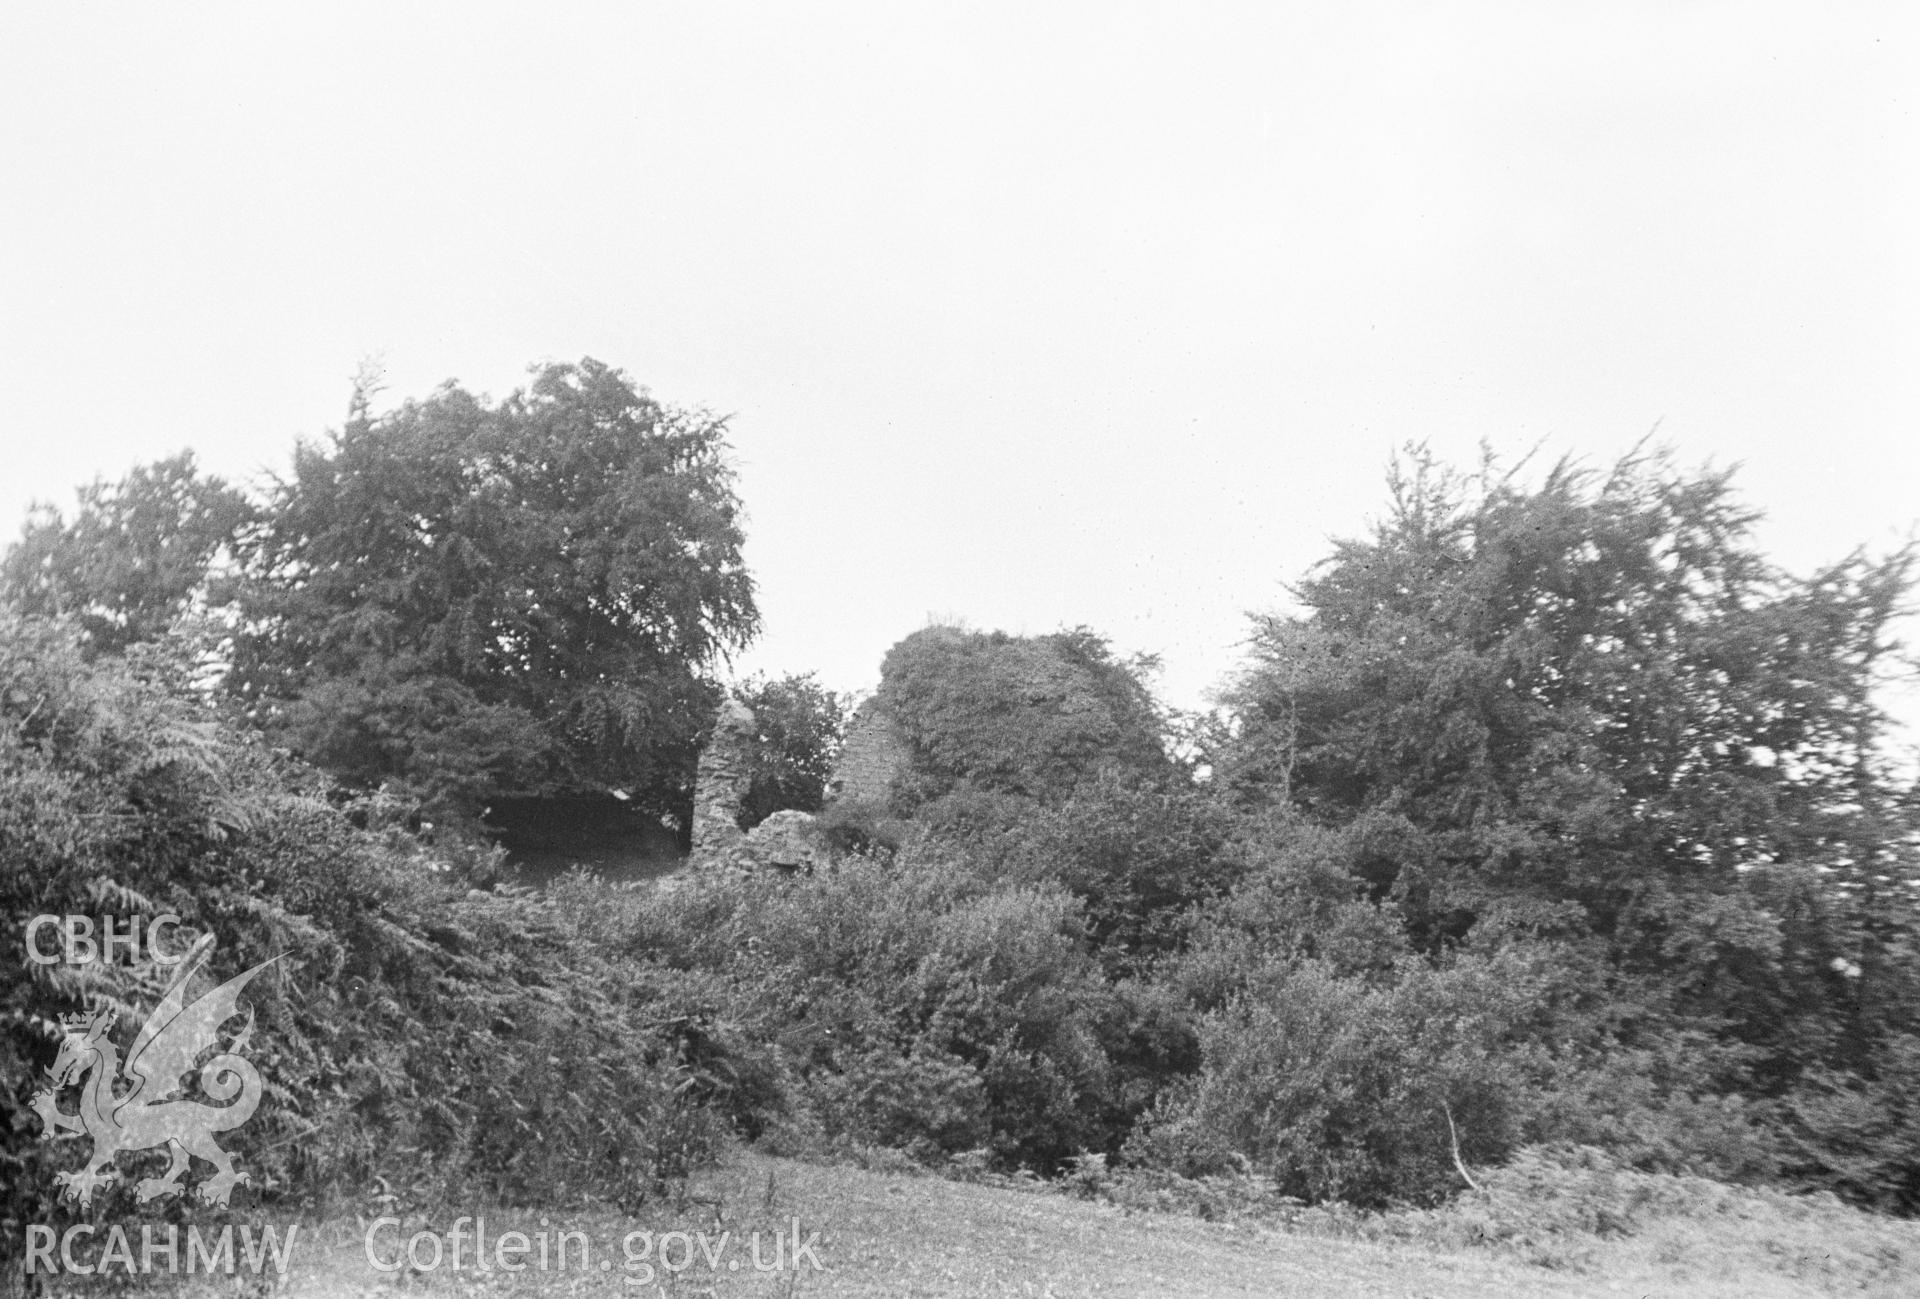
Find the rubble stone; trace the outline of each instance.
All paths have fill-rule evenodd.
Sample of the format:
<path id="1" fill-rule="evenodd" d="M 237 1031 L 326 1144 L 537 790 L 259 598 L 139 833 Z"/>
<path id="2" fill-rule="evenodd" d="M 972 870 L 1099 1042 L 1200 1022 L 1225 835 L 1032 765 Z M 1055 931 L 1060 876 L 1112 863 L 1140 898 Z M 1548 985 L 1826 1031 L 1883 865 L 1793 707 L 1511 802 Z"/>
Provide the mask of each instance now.
<path id="1" fill-rule="evenodd" d="M 816 827 L 816 818 L 808 813 L 795 810 L 782 810 L 772 814 L 748 833 L 744 842 L 734 853 L 735 859 L 747 867 L 776 869 L 788 874 L 809 873 L 826 860 L 826 853 Z"/>

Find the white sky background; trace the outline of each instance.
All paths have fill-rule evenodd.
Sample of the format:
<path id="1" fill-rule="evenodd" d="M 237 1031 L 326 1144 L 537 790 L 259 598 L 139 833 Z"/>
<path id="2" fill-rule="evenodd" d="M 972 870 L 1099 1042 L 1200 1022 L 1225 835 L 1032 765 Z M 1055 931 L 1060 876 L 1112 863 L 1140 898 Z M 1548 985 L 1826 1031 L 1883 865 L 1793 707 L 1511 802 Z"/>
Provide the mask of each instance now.
<path id="1" fill-rule="evenodd" d="M 1920 28 L 1911 5 L 1759 4 L 1078 6 L 404 5 L 9 6 L 0 29 L 0 537 L 12 539 L 31 499 L 70 505 L 76 484 L 191 445 L 208 468 L 245 481 L 342 420 L 357 360 L 383 355 L 391 404 L 450 379 L 503 396 L 536 360 L 593 356 L 622 367 L 666 402 L 730 412 L 766 633 L 742 670 L 816 670 L 833 687 L 870 688 L 885 648 L 935 615 L 1024 633 L 1083 623 L 1166 660 L 1164 695 L 1192 706 L 1235 665 L 1246 610 L 1283 604 L 1285 583 L 1380 511 L 1390 449 L 1413 437 L 1464 463 L 1477 442 L 1608 460 L 1655 424 L 1688 462 L 1738 460 L 1769 551 L 1802 570 L 1863 543 L 1893 545 L 1920 519 Z"/>

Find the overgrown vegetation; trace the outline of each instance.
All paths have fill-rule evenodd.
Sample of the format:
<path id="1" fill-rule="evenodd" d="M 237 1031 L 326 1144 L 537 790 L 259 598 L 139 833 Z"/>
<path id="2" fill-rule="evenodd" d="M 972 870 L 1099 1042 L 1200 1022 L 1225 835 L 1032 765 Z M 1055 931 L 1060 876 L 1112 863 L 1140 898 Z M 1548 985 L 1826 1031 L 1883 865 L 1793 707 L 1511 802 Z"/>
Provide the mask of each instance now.
<path id="1" fill-rule="evenodd" d="M 1902 1072 L 1920 1008 L 1912 796 L 1891 759 L 1876 686 L 1899 661 L 1891 631 L 1912 584 L 1912 551 L 1874 560 L 1859 552 L 1803 580 L 1776 569 L 1752 548 L 1751 520 L 1722 473 L 1683 474 L 1662 457 L 1628 459 L 1603 476 L 1560 464 L 1534 489 L 1492 470 L 1461 478 L 1415 453 L 1393 479 L 1392 511 L 1366 540 L 1344 542 L 1299 590 L 1306 617 L 1259 619 L 1253 661 L 1228 698 L 1237 728 L 1215 750 L 1221 782 L 1251 806 L 1287 805 L 1305 825 L 1340 830 L 1343 871 L 1398 924 L 1409 946 L 1438 962 L 1550 943 L 1556 966 L 1584 977 L 1551 1026 L 1596 1060 L 1634 1054 L 1649 1065 L 1652 1104 L 1751 1116 L 1785 1176 L 1908 1212 L 1918 1210 Z M 1837 1075 L 1882 1118 L 1876 1154 L 1831 1103 Z M 1718 1171 L 1754 1170 L 1768 1162 L 1757 1150 L 1707 1160 Z"/>
<path id="2" fill-rule="evenodd" d="M 430 852 L 395 822 L 395 805 L 379 798 L 340 801 L 321 775 L 274 751 L 207 701 L 182 643 L 152 642 L 125 658 L 89 661 L 70 627 L 0 612 L 0 913 L 17 942 L 33 915 L 181 916 L 176 942 L 214 935 L 217 979 L 286 953 L 247 993 L 259 1025 L 251 1055 L 268 1081 L 265 1103 L 227 1142 L 259 1194 L 311 1202 L 341 1188 L 359 1194 L 379 1176 L 405 1186 L 424 1178 L 510 1197 L 645 1197 L 706 1158 L 728 1125 L 730 1030 L 712 1022 L 692 988 L 627 961 L 595 941 L 591 903 L 565 895 L 471 890 L 465 877 L 488 863 Z M 11 959 L 0 977 L 0 1081 L 15 1119 L 0 1130 L 0 1238 L 17 1247 L 26 1222 L 52 1222 L 76 1210 L 53 1204 L 54 1171 L 76 1164 L 74 1141 L 43 1141 L 29 1103 L 60 1036 L 56 1015 L 86 1005 L 119 1007 L 129 1037 L 151 1010 L 167 980 L 166 968 L 120 949 L 112 962 L 42 965 Z M 123 1160 L 115 1212 L 136 1212 L 125 1184 L 165 1163 L 157 1152 Z M 179 1212 L 162 1201 L 143 1212 Z"/>
<path id="3" fill-rule="evenodd" d="M 0 561 L 0 590 L 17 611 L 35 616 L 72 618 L 91 652 L 116 653 L 163 636 L 174 622 L 206 601 L 209 574 L 253 519 L 253 508 L 243 495 L 217 478 L 200 476 L 191 451 L 135 468 L 117 485 L 99 481 L 80 489 L 78 507 L 69 520 L 44 503 L 33 508 L 19 538 Z"/>
<path id="4" fill-rule="evenodd" d="M 137 470 L 116 487 L 95 484 L 70 520 L 41 508 L 0 572 L 0 585 L 23 612 L 74 614 L 95 647 L 112 650 L 155 637 L 182 611 L 209 610 L 222 643 L 220 685 L 254 726 L 357 792 L 386 788 L 448 831 L 468 827 L 490 801 L 623 792 L 637 808 L 687 824 L 698 743 L 720 698 L 716 669 L 759 628 L 721 419 L 662 406 L 620 372 L 593 360 L 539 367 L 528 386 L 493 404 L 451 384 L 382 416 L 372 413 L 373 379 L 362 377 L 345 427 L 296 451 L 292 473 L 253 503 L 195 472 L 189 455 Z"/>
<path id="5" fill-rule="evenodd" d="M 907 811 L 956 792 L 978 790 L 1050 801 L 1067 794 L 1094 772 L 1114 769 L 1159 776 L 1170 766 L 1162 745 L 1162 719 L 1142 675 L 1152 662 L 1116 659 L 1104 638 L 1084 628 L 1026 639 L 935 625 L 905 638 L 887 653 L 878 695 L 914 750 L 913 768 L 895 790 L 896 811 Z"/>
<path id="6" fill-rule="evenodd" d="M 838 861 L 799 880 L 711 875 L 628 889 L 573 875 L 536 894 L 498 884 L 498 850 L 427 820 L 496 801 L 588 792 L 670 815 L 683 804 L 720 654 L 754 629 L 718 424 L 658 409 L 612 371 L 557 366 L 499 408 L 450 389 L 303 453 L 294 480 L 249 506 L 177 461 L 86 498 L 74 524 L 39 515 L 5 565 L 11 609 L 0 626 L 0 864 L 8 914 L 175 911 L 218 940 L 222 973 L 290 952 L 258 997 L 274 1098 L 236 1148 L 268 1193 L 312 1197 L 401 1165 L 526 1200 L 570 1191 L 632 1201 L 685 1174 L 731 1132 L 797 1154 L 890 1152 L 975 1176 L 1024 1168 L 1086 1188 L 1251 1188 L 1274 1203 L 1420 1208 L 1470 1186 L 1494 1233 L 1518 1183 L 1570 1148 L 1619 1178 L 1691 1177 L 1825 1191 L 1889 1213 L 1920 1213 L 1920 888 L 1915 791 L 1891 752 L 1877 687 L 1896 664 L 1913 554 L 1853 555 L 1805 579 L 1766 563 L 1727 476 L 1636 456 L 1599 475 L 1563 463 L 1531 485 L 1490 465 L 1463 476 L 1412 452 L 1393 474 L 1389 514 L 1298 585 L 1299 613 L 1256 616 L 1249 658 L 1209 719 L 1172 719 L 1152 698 L 1148 670 L 1084 628 L 1034 638 L 927 627 L 888 653 L 876 697 L 908 754 L 888 805 L 830 811 Z M 797 675 L 748 683 L 762 743 L 744 819 L 821 806 L 849 702 Z M 7 985 L 6 1088 L 21 1108 L 51 1047 L 51 1015 L 88 1001 L 149 1006 L 163 972 L 128 963 L 18 970 Z M 5 1136 L 14 1234 L 62 1156 L 25 1122 Z"/>
<path id="7" fill-rule="evenodd" d="M 749 785 L 741 811 L 742 829 L 751 829 L 776 811 L 791 809 L 815 814 L 822 808 L 851 710 L 849 698 L 823 687 L 813 673 L 752 678 L 737 689 L 737 695 L 752 712 L 757 727 Z"/>
<path id="8" fill-rule="evenodd" d="M 1122 1160 L 1197 1177 L 1250 1169 L 1302 1200 L 1431 1202 L 1464 1185 L 1461 1163 L 1493 1164 L 1542 1141 L 1582 1141 L 1644 1170 L 1823 1188 L 1900 1213 L 1916 1210 L 1913 1140 L 1916 891 L 1910 795 L 1888 750 L 1875 687 L 1898 657 L 1891 631 L 1910 584 L 1911 555 L 1855 556 L 1802 580 L 1759 557 L 1725 474 L 1684 474 L 1659 456 L 1627 460 L 1602 477 L 1563 464 L 1532 488 L 1492 469 L 1460 476 L 1414 453 L 1395 474 L 1391 512 L 1368 539 L 1346 543 L 1298 589 L 1305 615 L 1257 618 L 1253 656 L 1203 740 L 1204 781 L 1165 757 L 1168 731 L 1136 674 L 1088 633 L 1027 640 L 937 628 L 908 637 L 888 658 L 879 695 L 912 743 L 913 767 L 895 786 L 919 827 L 881 877 L 913 912 L 939 912 L 911 890 L 922 872 L 1047 919 L 1048 951 L 1083 951 L 1097 979 L 1038 965 L 1030 979 L 1078 989 L 1050 1040 L 1099 1042 L 1106 1069 L 1059 1068 L 1082 1091 L 1076 1108 L 1044 1109 L 1046 1130 Z M 869 1006 L 897 997 L 896 1025 L 926 1000 L 915 964 L 858 974 L 894 937 L 845 928 L 901 905 L 879 894 L 800 948 L 753 936 L 786 959 L 781 985 L 865 984 Z M 997 1025 L 948 1055 L 974 1072 L 910 1110 L 974 1118 L 904 1135 L 954 1158 L 984 1130 L 1000 1160 L 1059 1168 L 1060 1143 L 1024 1139 L 984 1103 Z M 912 1032 L 895 1038 L 891 1058 L 916 1058 Z"/>

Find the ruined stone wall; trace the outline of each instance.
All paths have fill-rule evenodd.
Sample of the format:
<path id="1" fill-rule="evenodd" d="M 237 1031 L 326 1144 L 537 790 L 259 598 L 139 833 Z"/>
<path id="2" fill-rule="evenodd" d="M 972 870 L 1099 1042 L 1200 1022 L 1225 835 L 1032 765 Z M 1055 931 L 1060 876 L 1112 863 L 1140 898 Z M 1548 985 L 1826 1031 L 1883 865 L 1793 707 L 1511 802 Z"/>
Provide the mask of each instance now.
<path id="1" fill-rule="evenodd" d="M 909 769 L 912 750 L 877 699 L 869 699 L 860 706 L 849 724 L 829 787 L 834 798 L 850 802 L 885 804 L 889 802 L 895 780 Z"/>
<path id="2" fill-rule="evenodd" d="M 697 869 L 723 864 L 746 837 L 737 820 L 751 780 L 751 748 L 756 726 L 752 712 L 740 701 L 730 697 L 722 703 L 711 737 L 698 759 L 689 865 Z"/>
<path id="3" fill-rule="evenodd" d="M 748 834 L 740 828 L 739 816 L 751 783 L 751 759 L 758 725 L 751 710 L 739 700 L 729 697 L 722 705 L 697 768 L 690 867 L 697 870 L 777 870 L 787 874 L 812 871 L 825 854 L 811 814 L 790 810 L 775 812 Z"/>

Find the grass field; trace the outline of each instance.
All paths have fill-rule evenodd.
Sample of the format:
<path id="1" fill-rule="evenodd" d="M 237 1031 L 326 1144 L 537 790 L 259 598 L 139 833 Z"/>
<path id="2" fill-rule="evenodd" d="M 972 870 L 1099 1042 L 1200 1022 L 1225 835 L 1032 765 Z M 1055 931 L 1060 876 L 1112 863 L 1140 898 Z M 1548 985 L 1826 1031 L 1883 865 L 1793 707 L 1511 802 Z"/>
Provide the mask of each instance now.
<path id="1" fill-rule="evenodd" d="M 1219 1223 L 1042 1191 L 974 1185 L 917 1174 L 813 1165 L 748 1153 L 700 1177 L 683 1202 L 653 1206 L 632 1219 L 608 1212 L 548 1215 L 448 1206 L 376 1232 L 372 1248 L 383 1264 L 400 1260 L 413 1233 L 430 1232 L 417 1257 L 429 1262 L 436 1242 L 444 1253 L 436 1270 L 381 1272 L 368 1262 L 367 1228 L 376 1215 L 304 1225 L 285 1292 L 315 1298 L 398 1293 L 501 1296 L 589 1294 L 755 1296 L 1245 1296 L 1700 1296 L 1920 1295 L 1920 1224 L 1888 1222 L 1840 1208 L 1730 1192 L 1704 1211 L 1654 1216 L 1629 1233 L 1560 1241 L 1550 1250 L 1343 1237 L 1322 1230 Z M 516 1274 L 474 1270 L 473 1225 L 461 1224 L 461 1269 L 449 1266 L 457 1218 L 484 1213 L 489 1255 L 505 1231 L 528 1236 L 527 1269 Z M 557 1247 L 561 1230 L 584 1231 L 590 1251 L 583 1262 L 578 1238 L 567 1241 L 565 1268 L 536 1266 L 539 1235 Z M 629 1267 L 622 1241 L 635 1231 L 630 1247 L 639 1260 Z M 793 1266 L 795 1242 L 812 1245 Z"/>

